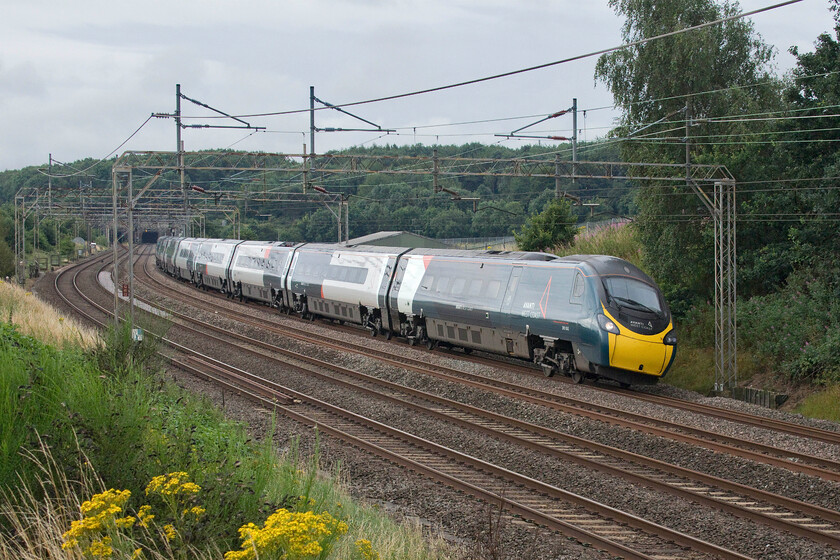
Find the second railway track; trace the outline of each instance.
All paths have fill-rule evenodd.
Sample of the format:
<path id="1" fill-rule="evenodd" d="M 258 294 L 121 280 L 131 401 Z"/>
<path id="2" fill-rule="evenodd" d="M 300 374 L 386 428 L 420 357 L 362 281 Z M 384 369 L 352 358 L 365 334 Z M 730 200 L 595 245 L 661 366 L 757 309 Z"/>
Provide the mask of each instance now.
<path id="1" fill-rule="evenodd" d="M 654 486 L 660 485 L 663 490 L 712 507 L 727 509 L 734 513 L 837 548 L 838 520 L 835 512 L 785 499 L 774 503 L 780 497 L 747 488 L 726 488 L 712 477 L 686 478 L 688 471 L 665 464 L 645 464 L 645 458 L 574 438 L 490 412 L 393 384 L 356 372 L 337 372 L 335 367 L 325 363 L 314 364 L 310 374 L 324 375 L 319 369 L 331 369 L 332 383 L 345 383 L 348 388 L 365 391 L 396 402 L 419 413 L 439 416 L 449 422 L 492 434 L 496 438 L 505 439 L 566 461 L 572 461 L 616 476 L 635 477 L 636 483 Z M 534 508 L 533 497 L 518 497 L 509 500 L 508 509 L 536 522 L 563 531 L 563 528 L 543 519 L 536 512 L 542 509 L 559 512 L 554 517 L 566 515 L 568 519 L 587 519 L 575 529 L 566 528 L 567 534 L 583 531 L 577 538 L 624 557 L 648 557 L 649 551 L 659 551 L 667 557 L 706 557 L 742 557 L 724 549 L 707 548 L 698 541 L 692 544 L 689 536 L 674 536 L 654 537 L 643 529 L 644 536 L 629 536 L 625 531 L 639 522 L 625 520 L 616 522 L 614 512 L 607 515 L 611 521 L 599 520 L 569 509 L 569 505 L 547 505 L 537 500 L 539 507 Z M 465 484 L 462 490 L 486 500 L 504 498 L 510 488 L 523 486 L 523 481 L 502 480 L 495 488 L 488 482 L 480 495 L 476 481 L 486 479 L 493 466 L 480 462 L 478 480 L 462 472 L 460 482 L 446 482 L 451 485 Z M 433 478 L 437 476 L 427 469 L 439 471 L 440 454 L 439 450 L 430 452 L 435 458 L 425 459 L 429 464 L 416 460 L 430 451 L 408 451 L 408 455 L 420 453 L 409 460 L 409 466 Z M 334 429 L 346 435 L 356 429 L 332 426 L 331 414 L 319 412 L 301 416 L 299 421 L 319 424 L 326 431 Z M 228 366 L 211 364 L 194 357 L 189 360 L 192 364 L 182 366 L 204 371 L 204 375 L 220 375 Z M 609 536 L 612 544 L 595 544 L 587 527 Z M 292 407 L 288 412 L 300 414 L 299 409 L 311 405 L 316 399 L 298 394 L 303 404 Z M 275 347 L 268 347 L 258 351 L 273 354 L 285 352 Z M 374 439 L 361 446 L 389 447 Z M 464 464 L 464 456 L 448 458 L 456 464 Z M 547 494 L 544 486 L 530 491 L 542 495 Z M 637 543 L 638 550 L 624 548 L 627 542 Z M 649 538 L 665 538 L 656 545 L 650 545 Z M 278 399 L 272 397 L 272 406 L 283 406 Z M 382 428 L 375 426 L 369 428 L 381 436 Z M 240 371 L 238 381 L 230 382 L 241 385 L 243 375 Z M 269 346 L 250 340 L 252 346 Z M 354 425 L 361 420 L 348 412 L 352 416 Z M 694 553 L 689 553 L 681 547 L 693 548 Z M 286 387 L 282 394 L 295 393 Z M 680 543 L 676 548 L 667 542 Z M 338 379 L 344 374 L 348 380 Z M 164 288 L 157 286 L 158 293 Z"/>

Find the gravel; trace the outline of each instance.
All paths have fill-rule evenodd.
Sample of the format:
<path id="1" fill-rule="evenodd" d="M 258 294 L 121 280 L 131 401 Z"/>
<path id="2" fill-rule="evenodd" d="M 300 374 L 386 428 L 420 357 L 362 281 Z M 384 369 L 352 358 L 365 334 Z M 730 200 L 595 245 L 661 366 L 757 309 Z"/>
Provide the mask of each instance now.
<path id="1" fill-rule="evenodd" d="M 194 341 L 175 325 L 168 336 L 179 342 L 199 343 L 197 350 L 312 396 L 531 477 L 756 558 L 840 558 L 836 550 L 713 510 L 491 438 L 345 387 L 204 341 Z M 222 327 L 374 376 L 583 438 L 588 439 L 836 510 L 840 508 L 840 484 L 564 413 L 410 371 L 356 355 L 317 347 L 244 326 L 215 313 L 198 312 L 183 303 L 166 304 Z M 375 505 L 399 519 L 417 522 L 456 545 L 465 558 L 608 558 L 605 554 L 528 523 L 498 516 L 496 509 L 330 438 L 321 438 L 324 469 L 340 468 L 354 496 Z M 364 345 L 446 366 L 610 408 L 636 413 L 840 462 L 840 447 L 646 402 L 626 396 L 596 390 L 586 385 L 572 385 L 499 367 L 463 361 L 442 352 L 430 352 L 377 338 L 366 338 Z M 266 433 L 268 415 L 241 398 L 221 394 L 219 390 L 186 374 L 171 372 L 179 383 L 222 404 L 229 416 L 248 422 L 256 435 Z M 662 384 L 642 390 L 832 430 L 840 430 L 838 425 L 725 399 L 710 399 Z M 263 307 L 250 306 L 247 314 L 266 322 L 288 324 L 341 341 L 360 342 L 358 334 L 328 327 L 325 323 L 295 321 Z M 284 446 L 294 434 L 300 437 L 302 449 L 313 446 L 312 429 L 281 418 L 276 429 L 278 446 Z M 215 302 L 241 312 L 241 304 L 217 298 Z M 167 278 L 167 285 L 188 289 L 185 285 Z"/>

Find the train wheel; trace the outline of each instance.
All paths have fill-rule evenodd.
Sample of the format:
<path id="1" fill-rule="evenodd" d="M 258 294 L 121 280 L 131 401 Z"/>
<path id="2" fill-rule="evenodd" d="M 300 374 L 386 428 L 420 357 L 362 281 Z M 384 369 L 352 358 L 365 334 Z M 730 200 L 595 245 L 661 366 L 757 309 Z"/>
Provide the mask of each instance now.
<path id="1" fill-rule="evenodd" d="M 551 364 L 543 363 L 541 364 L 540 364 L 545 377 L 551 377 L 555 374 L 556 370 L 555 366 Z"/>
<path id="2" fill-rule="evenodd" d="M 427 339 L 426 341 L 426 345 L 427 349 L 432 350 L 437 346 L 437 341 L 431 339 Z"/>
<path id="3" fill-rule="evenodd" d="M 573 370 L 571 373 L 571 378 L 574 384 L 581 384 L 584 378 L 584 377 L 583 373 L 578 370 Z"/>
<path id="4" fill-rule="evenodd" d="M 408 342 L 410 346 L 415 346 L 417 342 L 416 338 L 413 336 L 409 337 L 408 338 Z"/>
<path id="5" fill-rule="evenodd" d="M 474 349 L 470 348 L 464 347 L 463 350 L 464 354 L 471 354 L 473 350 Z"/>

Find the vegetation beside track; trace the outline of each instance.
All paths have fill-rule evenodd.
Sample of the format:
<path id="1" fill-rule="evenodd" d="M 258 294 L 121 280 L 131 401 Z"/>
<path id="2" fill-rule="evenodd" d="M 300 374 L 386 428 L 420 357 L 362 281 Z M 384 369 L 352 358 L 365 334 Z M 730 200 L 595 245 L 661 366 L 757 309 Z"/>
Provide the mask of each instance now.
<path id="1" fill-rule="evenodd" d="M 304 457 L 293 441 L 280 455 L 271 434 L 259 442 L 252 440 L 246 426 L 225 419 L 218 408 L 149 372 L 160 371 L 150 342 L 133 343 L 127 329 L 107 332 L 101 340 L 59 316 L 48 319 L 40 301 L 15 287 L 4 285 L 0 291 L 0 305 L 5 312 L 0 323 L 0 444 L 0 558 L 180 558 L 219 558 L 228 550 L 230 558 L 250 558 L 247 535 L 259 536 L 259 558 L 441 558 L 453 555 L 442 542 L 430 541 L 416 528 L 399 526 L 373 508 L 353 503 L 336 474 L 326 475 L 319 468 L 318 449 Z M 43 338 L 17 321 L 25 316 L 42 314 L 39 327 L 53 333 Z"/>

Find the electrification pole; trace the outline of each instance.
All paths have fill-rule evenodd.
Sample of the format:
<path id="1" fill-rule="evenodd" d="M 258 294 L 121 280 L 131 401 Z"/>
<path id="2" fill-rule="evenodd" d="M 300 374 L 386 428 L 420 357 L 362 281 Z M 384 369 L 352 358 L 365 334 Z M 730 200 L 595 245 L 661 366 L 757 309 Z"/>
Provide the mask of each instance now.
<path id="1" fill-rule="evenodd" d="M 314 113 L 315 109 L 315 101 L 314 86 L 310 86 L 310 152 L 311 156 L 315 156 L 315 117 Z"/>
<path id="2" fill-rule="evenodd" d="M 117 202 L 118 194 L 118 180 L 116 170 L 112 169 L 112 190 L 113 220 L 113 238 L 112 242 L 113 254 L 113 273 L 114 295 L 114 324 L 116 330 L 119 324 L 119 282 L 118 259 L 118 206 Z"/>
<path id="3" fill-rule="evenodd" d="M 572 156 L 573 166 L 571 183 L 576 184 L 577 164 L 578 159 L 577 154 L 578 132 L 577 121 L 577 98 L 573 98 L 572 110 L 573 124 L 573 133 L 571 138 L 572 148 Z"/>
<path id="4" fill-rule="evenodd" d="M 176 149 L 178 156 L 178 162 L 180 183 L 180 187 L 183 197 L 184 221 L 183 228 L 184 236 L 189 236 L 189 214 L 188 209 L 189 207 L 188 194 L 185 184 L 185 176 L 184 151 L 182 137 L 181 114 L 181 88 L 180 84 L 176 84 L 176 108 L 175 112 L 176 134 Z"/>

